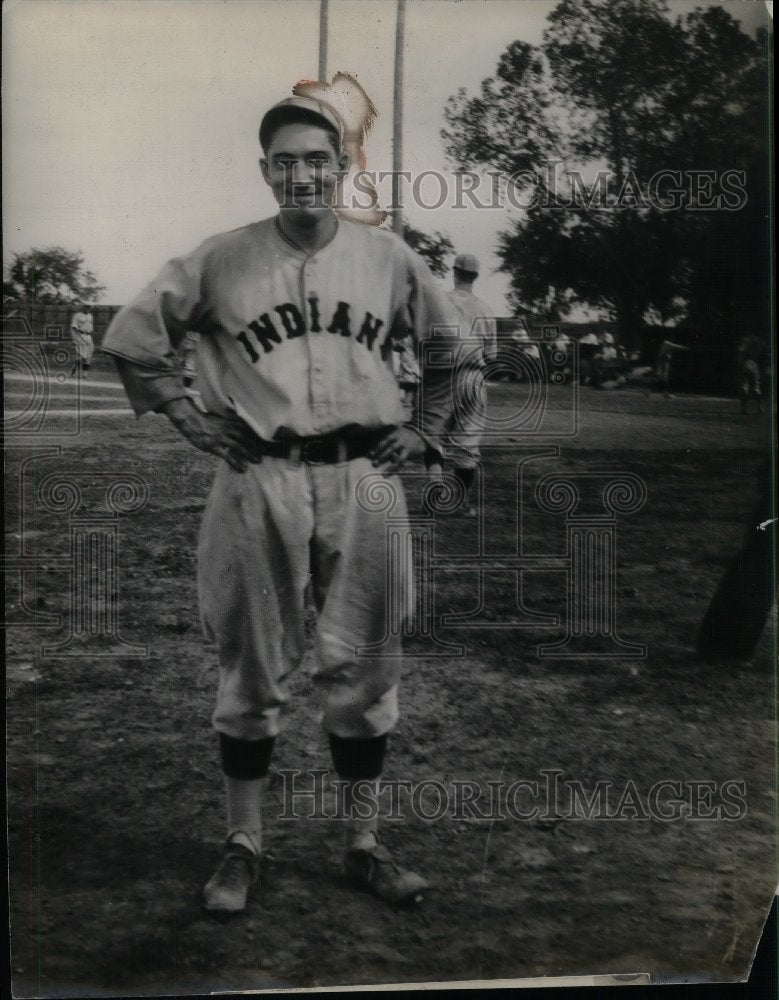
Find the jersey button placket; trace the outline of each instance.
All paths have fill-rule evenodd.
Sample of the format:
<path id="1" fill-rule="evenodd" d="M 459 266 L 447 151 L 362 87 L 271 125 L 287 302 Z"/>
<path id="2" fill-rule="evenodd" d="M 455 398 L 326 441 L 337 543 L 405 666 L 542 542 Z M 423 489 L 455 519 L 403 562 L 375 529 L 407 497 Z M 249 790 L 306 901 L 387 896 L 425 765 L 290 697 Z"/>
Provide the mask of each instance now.
<path id="1" fill-rule="evenodd" d="M 312 426 L 315 433 L 319 432 L 321 428 L 321 421 L 322 381 L 321 377 L 324 370 L 322 359 L 323 342 L 320 338 L 324 330 L 317 279 L 318 270 L 315 258 L 308 258 L 304 264 L 302 275 L 304 304 L 308 313 L 310 335 L 308 339 L 310 367 L 309 378 L 309 390 L 312 407 Z M 310 299 L 315 299 L 319 310 L 318 321 L 319 331 L 310 331 L 313 322 Z"/>

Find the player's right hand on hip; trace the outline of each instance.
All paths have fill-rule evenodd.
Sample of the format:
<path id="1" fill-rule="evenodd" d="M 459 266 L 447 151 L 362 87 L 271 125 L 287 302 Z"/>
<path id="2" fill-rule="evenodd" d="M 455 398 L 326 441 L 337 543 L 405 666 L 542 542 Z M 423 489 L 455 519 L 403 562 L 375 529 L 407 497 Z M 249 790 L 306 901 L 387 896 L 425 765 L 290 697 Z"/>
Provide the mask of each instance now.
<path id="1" fill-rule="evenodd" d="M 261 461 L 261 454 L 251 448 L 251 431 L 243 421 L 236 417 L 224 417 L 213 414 L 205 413 L 198 409 L 188 396 L 167 402 L 160 408 L 169 418 L 180 433 L 197 448 L 205 452 L 213 454 L 225 460 L 235 472 L 245 472 L 249 463 L 255 464 Z"/>

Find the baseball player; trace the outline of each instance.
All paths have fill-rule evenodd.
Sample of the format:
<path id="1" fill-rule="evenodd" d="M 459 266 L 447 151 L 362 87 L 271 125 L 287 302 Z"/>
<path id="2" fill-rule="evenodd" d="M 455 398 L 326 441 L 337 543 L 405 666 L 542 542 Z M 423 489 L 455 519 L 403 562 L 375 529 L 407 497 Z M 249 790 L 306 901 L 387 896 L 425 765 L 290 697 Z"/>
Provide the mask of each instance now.
<path id="1" fill-rule="evenodd" d="M 685 345 L 678 344 L 666 338 L 662 342 L 659 349 L 655 366 L 655 380 L 658 391 L 662 391 L 665 398 L 673 398 L 670 388 L 673 357 L 675 351 L 690 351 Z"/>
<path id="2" fill-rule="evenodd" d="M 572 366 L 570 362 L 571 345 L 571 341 L 564 331 L 559 331 L 555 339 L 552 343 L 552 350 L 558 354 L 562 360 L 564 357 L 563 366 L 563 371 L 566 380 L 572 376 Z"/>
<path id="3" fill-rule="evenodd" d="M 738 348 L 738 393 L 740 404 L 740 413 L 745 416 L 748 412 L 748 405 L 750 400 L 755 399 L 757 414 L 763 414 L 760 362 L 764 353 L 760 339 L 752 335 L 744 338 Z"/>
<path id="4" fill-rule="evenodd" d="M 197 369 L 197 354 L 199 339 L 199 334 L 189 330 L 185 336 L 183 345 L 181 350 L 183 361 L 183 384 L 186 389 L 191 389 L 195 380 Z"/>
<path id="5" fill-rule="evenodd" d="M 240 912 L 257 877 L 261 850 L 264 782 L 289 699 L 288 680 L 304 655 L 304 595 L 310 578 L 318 615 L 316 686 L 335 771 L 346 783 L 346 873 L 389 903 L 418 899 L 426 880 L 398 866 L 377 836 L 378 788 L 388 735 L 398 719 L 401 640 L 387 629 L 388 610 L 403 619 L 413 598 L 413 580 L 386 561 L 385 508 L 370 502 L 365 486 L 377 480 L 394 495 L 393 519 L 405 517 L 405 501 L 398 471 L 407 460 L 424 457 L 451 407 L 449 383 L 431 374 L 421 407 L 406 423 L 391 362 L 393 340 L 411 331 L 418 340 L 453 322 L 445 296 L 438 292 L 426 264 L 392 233 L 337 217 L 330 207 L 338 176 L 347 168 L 342 123 L 327 103 L 301 96 L 283 101 L 266 112 L 260 125 L 261 170 L 279 205 L 278 215 L 207 240 L 192 253 L 169 262 L 150 285 L 115 317 L 102 345 L 115 359 L 135 412 L 162 411 L 193 445 L 221 458 L 203 516 L 198 545 L 198 587 L 202 628 L 219 652 L 219 682 L 212 722 L 218 734 L 227 797 L 227 838 L 222 860 L 203 891 L 207 910 Z M 184 393 L 171 355 L 189 329 L 200 333 L 199 368 L 203 413 Z M 374 645 L 374 655 L 360 655 L 360 648 Z"/>
<path id="6" fill-rule="evenodd" d="M 93 318 L 90 305 L 76 301 L 76 310 L 71 318 L 70 331 L 72 341 L 76 351 L 76 359 L 69 374 L 72 378 L 78 372 L 80 377 L 86 379 L 92 357 L 94 353 L 93 330 Z"/>
<path id="7" fill-rule="evenodd" d="M 397 375 L 398 383 L 402 393 L 403 404 L 407 408 L 413 408 L 420 381 L 420 368 L 417 356 L 416 346 L 412 337 L 406 337 L 400 344 L 400 356 Z"/>
<path id="8" fill-rule="evenodd" d="M 455 477 L 462 485 L 464 496 L 461 509 L 468 517 L 476 516 L 476 509 L 469 503 L 479 461 L 479 447 L 484 427 L 487 399 L 484 370 L 487 362 L 495 359 L 497 352 L 496 324 L 488 308 L 473 292 L 473 285 L 479 274 L 479 260 L 472 254 L 461 254 L 454 260 L 453 273 L 454 286 L 447 296 L 455 308 L 458 320 L 460 340 L 455 366 L 455 405 L 441 442 L 446 453 L 450 458 Z M 431 479 L 438 480 L 442 479 L 442 465 L 437 454 L 431 452 L 428 468 Z"/>

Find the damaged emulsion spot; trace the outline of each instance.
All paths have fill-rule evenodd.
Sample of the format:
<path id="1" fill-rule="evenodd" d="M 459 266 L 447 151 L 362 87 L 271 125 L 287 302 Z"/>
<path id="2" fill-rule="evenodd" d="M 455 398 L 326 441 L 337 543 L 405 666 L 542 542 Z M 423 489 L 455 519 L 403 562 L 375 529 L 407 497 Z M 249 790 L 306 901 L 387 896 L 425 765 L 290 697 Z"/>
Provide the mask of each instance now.
<path id="1" fill-rule="evenodd" d="M 347 174 L 339 186 L 336 207 L 337 213 L 350 220 L 378 227 L 387 218 L 387 212 L 378 208 L 378 195 L 373 184 L 364 172 L 368 163 L 363 145 L 366 136 L 378 116 L 378 111 L 362 87 L 352 75 L 338 71 L 331 82 L 301 80 L 293 87 L 293 95 L 320 100 L 331 106 L 340 116 L 344 124 L 344 149 L 349 156 L 350 164 Z"/>

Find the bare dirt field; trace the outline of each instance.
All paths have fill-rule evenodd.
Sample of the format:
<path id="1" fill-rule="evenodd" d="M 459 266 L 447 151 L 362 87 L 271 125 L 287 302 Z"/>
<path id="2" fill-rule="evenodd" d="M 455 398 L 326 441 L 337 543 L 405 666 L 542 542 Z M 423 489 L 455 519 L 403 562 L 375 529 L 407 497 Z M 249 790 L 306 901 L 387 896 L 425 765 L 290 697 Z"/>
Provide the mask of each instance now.
<path id="1" fill-rule="evenodd" d="M 299 673 L 287 731 L 278 741 L 270 787 L 261 886 L 245 914 L 222 922 L 203 913 L 199 899 L 223 839 L 223 803 L 216 742 L 209 725 L 216 674 L 214 654 L 201 641 L 195 586 L 195 543 L 214 461 L 186 445 L 164 419 L 107 412 L 127 405 L 106 383 L 116 380 L 103 359 L 80 405 L 103 412 L 84 418 L 76 435 L 60 437 L 68 416 L 50 416 L 36 433 L 9 438 L 6 476 L 8 552 L 19 572 L 10 576 L 7 650 L 8 782 L 13 978 L 16 997 L 186 993 L 212 990 L 650 972 L 655 980 L 744 979 L 776 886 L 774 630 L 770 622 L 752 663 L 711 666 L 694 660 L 694 634 L 725 566 L 738 548 L 769 443 L 769 418 L 740 417 L 736 401 L 581 390 L 576 433 L 567 437 L 570 394 L 549 390 L 544 439 L 510 425 L 523 387 L 503 384 L 490 390 L 491 413 L 505 428 L 484 447 L 484 520 L 435 519 L 434 609 L 438 643 L 463 644 L 465 655 L 446 654 L 424 633 L 408 638 L 400 725 L 391 740 L 386 778 L 424 787 L 385 827 L 388 846 L 436 884 L 420 907 L 400 912 L 350 888 L 340 874 L 341 824 L 328 817 L 286 818 L 292 769 L 302 789 L 330 765 L 325 741 L 313 718 L 307 674 Z M 538 648 L 565 638 L 567 628 L 566 513 L 540 509 L 536 485 L 552 473 L 586 484 L 628 473 L 647 490 L 643 507 L 613 519 L 616 630 L 624 645 L 607 659 L 596 642 L 566 658 Z M 116 628 L 109 608 L 92 624 L 77 621 L 79 564 L 114 580 Z M 513 814 L 448 798 L 452 789 L 503 789 L 521 780 Z M 546 558 L 522 574 L 521 602 L 509 557 L 519 552 Z M 420 468 L 406 474 L 411 510 L 422 517 Z M 602 781 L 610 806 L 589 811 L 571 788 L 594 795 Z M 495 557 L 488 571 L 460 564 L 475 552 Z M 50 413 L 73 406 L 64 387 L 48 400 Z M 111 483 L 129 476 L 137 486 L 107 495 Z M 518 462 L 536 447 L 548 452 L 523 464 L 518 497 Z M 102 538 L 86 559 L 78 538 Z M 471 614 L 465 629 L 441 616 Z M 320 803 L 330 801 L 326 774 Z M 543 794 L 556 781 L 558 799 Z"/>

